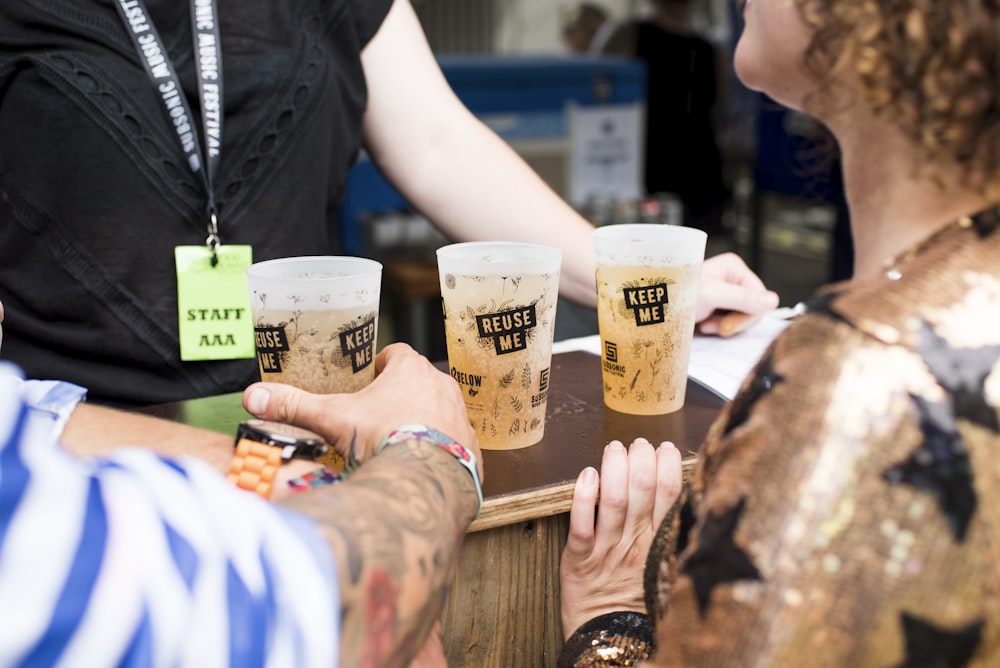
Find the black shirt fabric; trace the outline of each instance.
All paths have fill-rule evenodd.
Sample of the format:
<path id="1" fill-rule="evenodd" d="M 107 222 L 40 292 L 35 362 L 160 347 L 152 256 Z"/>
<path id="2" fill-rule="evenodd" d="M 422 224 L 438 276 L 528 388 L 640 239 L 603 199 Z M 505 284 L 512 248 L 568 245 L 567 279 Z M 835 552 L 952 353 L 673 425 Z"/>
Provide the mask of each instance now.
<path id="1" fill-rule="evenodd" d="M 207 235 L 206 196 L 200 175 L 191 172 L 158 94 L 146 74 L 112 0 L 6 0 L 0 4 L 0 297 L 6 309 L 2 355 L 20 365 L 29 377 L 66 379 L 88 387 L 90 399 L 118 404 L 148 404 L 239 390 L 258 378 L 256 361 L 180 362 L 174 247 L 204 244 Z M 360 148 L 362 119 L 367 97 L 359 52 L 379 29 L 392 0 L 217 0 L 223 53 L 224 127 L 221 164 L 215 180 L 223 244 L 251 244 L 255 261 L 285 256 L 336 253 L 336 213 L 348 170 Z M 188 0 L 145 0 L 152 19 L 163 40 L 200 127 Z"/>
<path id="2" fill-rule="evenodd" d="M 645 186 L 649 194 L 667 192 L 677 194 L 685 204 L 685 224 L 706 227 L 705 218 L 721 207 L 727 194 L 723 179 L 721 155 L 715 138 L 712 115 L 717 96 L 716 56 L 712 45 L 697 35 L 684 35 L 666 31 L 650 22 L 642 21 L 637 26 L 636 56 L 647 64 L 647 117 Z"/>

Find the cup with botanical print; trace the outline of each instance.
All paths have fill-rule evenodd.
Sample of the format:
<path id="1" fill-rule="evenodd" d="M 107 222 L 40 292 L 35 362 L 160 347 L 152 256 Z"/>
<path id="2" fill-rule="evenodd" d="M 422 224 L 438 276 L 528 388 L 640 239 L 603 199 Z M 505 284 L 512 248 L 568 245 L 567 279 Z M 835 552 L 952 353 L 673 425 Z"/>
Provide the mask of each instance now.
<path id="1" fill-rule="evenodd" d="M 560 249 L 541 245 L 500 242 L 472 242 L 444 246 L 437 251 L 450 373 L 462 387 L 470 421 L 476 430 L 482 449 L 505 450 L 523 448 L 537 443 L 543 438 L 561 258 Z"/>
<path id="2" fill-rule="evenodd" d="M 680 226 L 653 224 L 609 225 L 595 230 L 593 236 L 595 254 L 604 403 L 611 409 L 634 415 L 657 415 L 675 412 L 683 407 L 687 382 L 687 370 L 694 330 L 698 289 L 707 236 L 702 230 Z"/>
<path id="3" fill-rule="evenodd" d="M 262 380 L 289 384 L 314 393 L 341 393 L 352 392 L 367 386 L 373 379 L 382 264 L 368 259 L 343 256 L 305 256 L 271 260 L 253 264 L 247 271 L 258 362 Z"/>
<path id="4" fill-rule="evenodd" d="M 365 387 L 373 380 L 382 265 L 374 260 L 345 256 L 303 256 L 270 260 L 252 264 L 247 271 L 259 371 L 262 381 L 284 383 L 315 393 L 350 393 Z M 321 463 L 338 470 L 344 470 L 344 460 L 331 448 Z"/>

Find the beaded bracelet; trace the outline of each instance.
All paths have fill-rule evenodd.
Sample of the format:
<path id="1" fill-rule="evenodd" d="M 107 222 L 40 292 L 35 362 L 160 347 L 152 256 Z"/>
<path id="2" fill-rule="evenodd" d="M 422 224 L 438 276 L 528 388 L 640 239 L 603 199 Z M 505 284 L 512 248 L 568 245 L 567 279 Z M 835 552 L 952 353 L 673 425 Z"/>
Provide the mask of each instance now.
<path id="1" fill-rule="evenodd" d="M 428 440 L 455 457 L 458 462 L 469 471 L 473 478 L 478 500 L 477 517 L 483 506 L 482 487 L 475 457 L 473 453 L 450 437 L 434 429 L 422 424 L 407 424 L 392 431 L 381 441 L 376 450 L 376 456 L 387 446 L 415 438 L 422 440 Z"/>

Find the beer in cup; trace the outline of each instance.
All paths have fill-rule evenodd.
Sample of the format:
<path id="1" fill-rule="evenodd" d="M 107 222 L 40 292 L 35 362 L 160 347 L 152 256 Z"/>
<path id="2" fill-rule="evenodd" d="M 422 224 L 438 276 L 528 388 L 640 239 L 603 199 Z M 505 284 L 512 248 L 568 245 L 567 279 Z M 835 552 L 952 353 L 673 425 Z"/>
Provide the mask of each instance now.
<path id="1" fill-rule="evenodd" d="M 461 386 L 471 422 L 484 449 L 504 450 L 522 448 L 535 444 L 543 438 L 561 258 L 560 249 L 541 245 L 499 242 L 472 242 L 444 246 L 437 251 L 450 373 Z"/>
<path id="2" fill-rule="evenodd" d="M 366 386 L 373 380 L 382 264 L 369 259 L 337 256 L 306 256 L 271 260 L 253 264 L 247 271 L 259 369 L 262 381 L 286 383 L 314 393 L 340 393 L 353 392 Z"/>
<path id="3" fill-rule="evenodd" d="M 698 289 L 707 236 L 703 231 L 687 227 L 653 224 L 603 226 L 593 232 L 598 296 L 598 318 L 601 343 L 603 394 L 605 405 L 620 412 L 637 415 L 655 415 L 671 413 L 683 407 L 687 381 L 687 369 L 694 329 Z"/>

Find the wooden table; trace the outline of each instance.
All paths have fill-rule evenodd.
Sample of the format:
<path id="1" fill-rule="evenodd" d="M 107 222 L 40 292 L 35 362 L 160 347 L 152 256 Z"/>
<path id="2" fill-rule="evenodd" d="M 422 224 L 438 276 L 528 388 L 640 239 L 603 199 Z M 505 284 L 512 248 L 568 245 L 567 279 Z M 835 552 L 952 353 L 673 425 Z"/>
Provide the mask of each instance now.
<path id="1" fill-rule="evenodd" d="M 562 642 L 559 602 L 558 565 L 568 528 L 568 515 L 575 478 L 586 465 L 599 467 L 604 444 L 616 439 L 626 443 L 641 435 L 655 444 L 662 440 L 673 440 L 687 461 L 697 449 L 724 402 L 721 398 L 693 381 L 689 381 L 685 409 L 671 415 L 650 417 L 629 416 L 605 408 L 601 394 L 600 358 L 580 351 L 553 355 L 545 436 L 539 444 L 515 451 L 483 451 L 485 507 L 471 526 L 460 555 L 458 571 L 442 616 L 445 649 L 451 668 L 537 668 L 554 665 Z M 227 433 L 235 433 L 236 425 L 247 417 L 238 393 L 151 407 L 144 412 Z"/>

